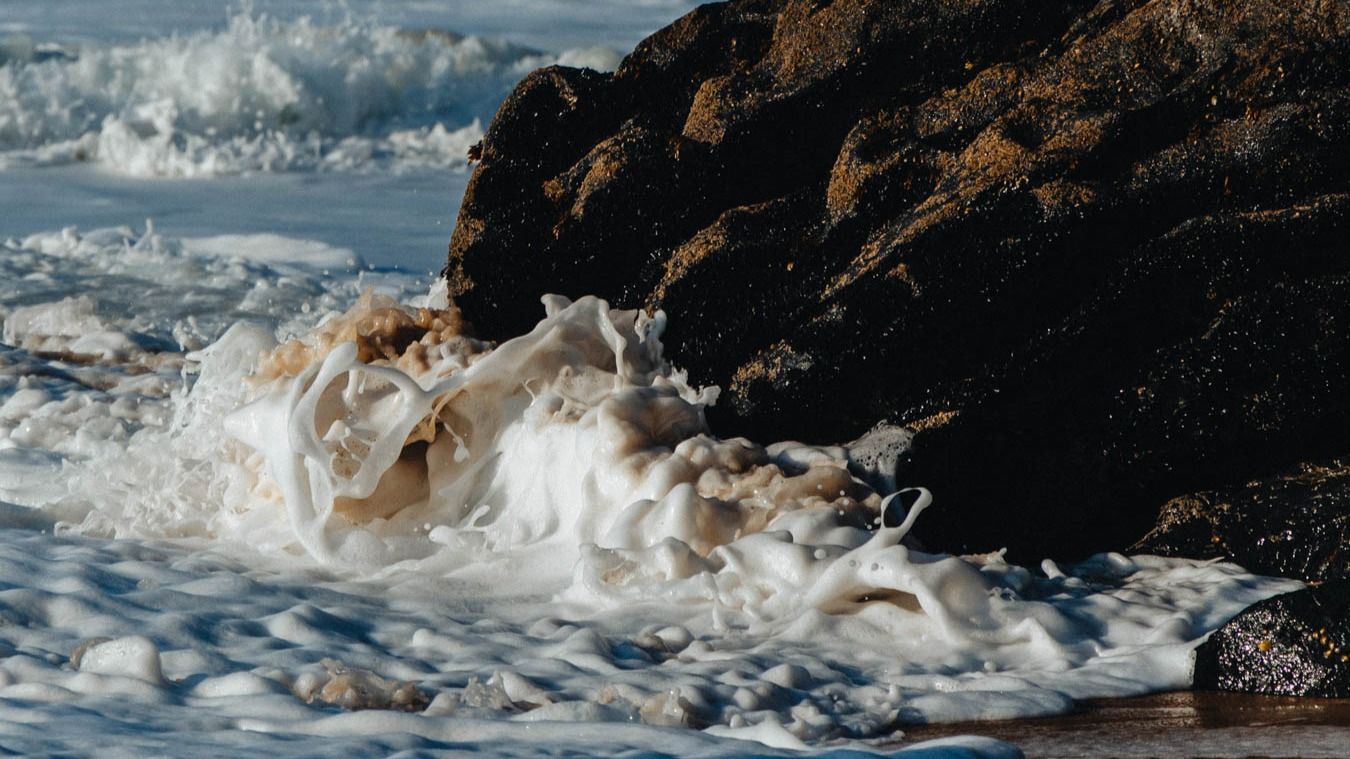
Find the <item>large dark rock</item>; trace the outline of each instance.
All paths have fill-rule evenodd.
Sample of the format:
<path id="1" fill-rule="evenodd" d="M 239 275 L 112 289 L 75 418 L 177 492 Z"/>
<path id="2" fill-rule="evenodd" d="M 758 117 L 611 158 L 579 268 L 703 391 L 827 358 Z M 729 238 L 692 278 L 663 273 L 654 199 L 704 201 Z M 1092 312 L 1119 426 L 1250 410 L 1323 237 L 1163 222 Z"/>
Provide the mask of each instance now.
<path id="1" fill-rule="evenodd" d="M 1281 695 L 1350 698 L 1350 581 L 1341 580 L 1271 598 L 1250 607 L 1218 630 L 1197 650 L 1194 677 L 1195 688 Z"/>
<path id="2" fill-rule="evenodd" d="M 1221 490 L 1350 453 L 1350 266 L 1350 2 L 1135 0 L 742 0 L 700 8 L 640 44 L 613 75 L 551 67 L 525 78 L 486 131 L 450 247 L 445 275 L 466 315 L 490 338 L 520 332 L 538 319 L 540 293 L 599 294 L 622 306 L 662 307 L 671 315 L 670 354 L 696 381 L 723 385 L 726 399 L 711 416 L 719 433 L 837 443 L 885 419 L 917 432 L 901 478 L 931 487 L 939 501 L 916 530 L 929 545 L 955 551 L 1011 546 L 1014 559 L 1126 547 L 1150 529 L 1159 505 L 1178 494 Z"/>

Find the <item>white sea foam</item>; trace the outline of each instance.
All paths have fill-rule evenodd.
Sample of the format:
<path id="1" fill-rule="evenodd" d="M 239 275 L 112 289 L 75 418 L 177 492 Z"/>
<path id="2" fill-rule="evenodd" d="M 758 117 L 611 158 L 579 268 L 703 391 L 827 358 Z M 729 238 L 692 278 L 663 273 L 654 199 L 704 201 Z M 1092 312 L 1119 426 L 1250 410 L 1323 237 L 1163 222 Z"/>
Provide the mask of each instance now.
<path id="1" fill-rule="evenodd" d="M 89 540 L 0 529 L 0 568 L 7 577 L 0 604 L 0 746 L 22 755 L 231 757 L 259 753 L 280 756 L 346 755 L 495 756 L 619 755 L 712 757 L 801 755 L 691 730 L 642 724 L 628 698 L 642 691 L 621 683 L 640 679 L 640 671 L 623 674 L 630 662 L 648 670 L 648 692 L 661 687 L 662 671 L 630 638 L 601 631 L 588 621 L 498 619 L 490 596 L 476 613 L 465 609 L 452 584 L 376 587 L 340 582 L 316 572 L 279 571 L 254 558 L 242 561 L 215 546 Z M 1017 749 L 994 741 L 969 738 L 907 749 L 902 757 L 1015 757 Z M 595 646 L 614 646 L 621 658 L 587 655 Z M 823 668 L 813 669 L 821 678 L 844 676 Z M 664 652 L 651 654 L 690 669 Z"/>
<path id="2" fill-rule="evenodd" d="M 207 346 L 237 321 L 273 325 L 288 331 L 307 329 L 325 313 L 351 302 L 363 289 L 372 288 L 401 298 L 411 297 L 418 279 L 403 273 L 365 270 L 350 252 L 307 241 L 287 242 L 275 235 L 217 237 L 185 241 L 123 227 L 80 232 L 73 228 L 0 243 L 0 476 L 0 499 L 25 504 L 56 488 L 49 470 L 64 460 L 116 454 L 143 425 L 163 425 L 174 415 L 170 395 L 184 386 L 185 352 Z M 346 269 L 320 267 L 346 260 Z"/>
<path id="3" fill-rule="evenodd" d="M 120 538 L 105 545 L 77 537 L 0 539 L 0 560 L 11 562 L 0 643 L 18 653 L 0 663 L 0 706 L 10 699 L 84 705 L 86 730 L 113 716 L 147 725 L 196 724 L 193 741 L 245 747 L 266 733 L 311 734 L 354 750 L 413 748 L 421 741 L 489 742 L 495 753 L 541 753 L 560 740 L 602 754 L 631 749 L 710 755 L 742 753 L 727 737 L 797 748 L 896 741 L 905 723 L 1061 713 L 1079 698 L 1136 694 L 1188 684 L 1191 648 L 1209 631 L 1250 602 L 1298 584 L 1255 577 L 1227 564 L 1105 554 L 1073 567 L 1018 568 L 993 554 L 961 557 L 924 553 L 903 540 L 924 508 L 943 508 L 922 489 L 888 501 L 849 475 L 845 449 L 717 439 L 701 411 L 714 398 L 665 362 L 659 340 L 664 318 L 612 310 L 601 300 L 550 298 L 535 330 L 495 347 L 467 337 L 441 291 L 413 299 L 397 277 L 341 314 L 373 277 L 353 268 L 324 277 L 313 266 L 342 256 L 299 243 L 290 262 L 277 238 L 225 238 L 202 244 L 124 230 L 41 234 L 6 246 L 5 334 L 0 376 L 0 514 L 8 523 Z M 139 350 L 83 353 L 73 346 L 87 334 L 122 334 Z M 0 714 L 0 735 L 41 746 L 24 725 Z M 1009 747 L 987 742 L 970 749 L 997 755 Z"/>
<path id="4" fill-rule="evenodd" d="M 13 35 L 0 44 L 0 166 L 61 164 L 89 160 L 116 172 L 141 176 L 197 176 L 258 171 L 317 170 L 358 171 L 461 166 L 487 120 L 512 84 L 531 69 L 556 62 L 611 69 L 619 59 L 611 49 L 593 46 L 549 54 L 501 41 L 438 30 L 405 30 L 364 20 L 322 25 L 305 18 L 289 20 L 237 12 L 223 31 L 202 31 L 123 44 L 56 47 Z"/>

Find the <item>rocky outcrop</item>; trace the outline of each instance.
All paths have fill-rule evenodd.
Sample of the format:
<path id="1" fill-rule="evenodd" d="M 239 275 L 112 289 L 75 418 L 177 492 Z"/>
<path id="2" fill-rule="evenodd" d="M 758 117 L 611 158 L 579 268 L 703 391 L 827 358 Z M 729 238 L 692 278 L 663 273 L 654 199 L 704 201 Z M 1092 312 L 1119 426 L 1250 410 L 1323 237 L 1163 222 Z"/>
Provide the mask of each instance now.
<path id="1" fill-rule="evenodd" d="M 451 243 L 446 275 L 465 314 L 490 338 L 519 332 L 538 320 L 540 293 L 599 294 L 620 305 L 664 308 L 671 316 L 668 351 L 697 380 L 726 388 L 713 423 L 721 433 L 837 443 L 885 419 L 915 433 L 900 479 L 929 486 L 939 501 L 915 529 L 927 544 L 955 552 L 1007 546 L 1021 559 L 1127 547 L 1151 527 L 1159 505 L 1182 493 L 1221 492 L 1350 453 L 1350 255 L 1350 4 L 1343 2 L 1136 0 L 740 0 L 700 8 L 640 44 L 613 75 L 553 67 L 529 75 L 507 99 L 485 135 Z"/>
<path id="2" fill-rule="evenodd" d="M 1338 461 L 1330 466 L 1308 466 L 1286 476 L 1254 482 L 1228 490 L 1203 492 L 1177 498 L 1166 503 L 1154 529 L 1130 550 L 1135 552 L 1184 557 L 1232 559 L 1254 573 L 1314 581 L 1325 579 L 1350 579 L 1350 468 Z"/>
<path id="3" fill-rule="evenodd" d="M 1219 629 L 1197 650 L 1194 677 L 1195 688 L 1281 695 L 1350 698 L 1350 581 L 1341 580 L 1275 597 L 1254 605 Z"/>

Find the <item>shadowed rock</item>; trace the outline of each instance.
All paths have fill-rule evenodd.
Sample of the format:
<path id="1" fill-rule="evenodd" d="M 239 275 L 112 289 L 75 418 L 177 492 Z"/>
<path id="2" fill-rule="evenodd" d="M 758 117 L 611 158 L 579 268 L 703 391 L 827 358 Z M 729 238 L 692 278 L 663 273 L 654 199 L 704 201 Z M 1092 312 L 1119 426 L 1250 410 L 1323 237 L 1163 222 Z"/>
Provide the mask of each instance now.
<path id="1" fill-rule="evenodd" d="M 1283 695 L 1350 698 L 1350 581 L 1341 580 L 1279 596 L 1254 605 L 1219 629 L 1196 651 L 1195 688 Z"/>
<path id="2" fill-rule="evenodd" d="M 1350 263 L 1345 244 L 1350 194 L 1350 4 L 1343 2 L 1113 0 L 743 0 L 700 8 L 640 44 L 612 76 L 554 67 L 533 73 L 509 96 L 486 133 L 452 239 L 445 273 L 459 305 L 489 338 L 519 333 L 538 320 L 540 293 L 598 294 L 621 306 L 663 307 L 672 316 L 669 353 L 697 381 L 724 386 L 724 401 L 711 417 L 719 433 L 828 442 L 851 439 L 883 419 L 914 432 L 898 479 L 930 487 L 938 501 L 915 530 L 927 545 L 955 552 L 1010 546 L 1014 560 L 1126 547 L 1149 529 L 1161 503 L 1182 493 L 1222 490 L 1350 453 L 1343 434 L 1350 417 Z"/>
<path id="3" fill-rule="evenodd" d="M 1199 558 L 1229 558 L 1255 573 L 1312 580 L 1350 577 L 1350 469 L 1338 463 L 1327 467 L 1308 467 L 1288 476 L 1254 482 L 1230 490 L 1202 492 L 1174 499 L 1165 505 L 1156 527 L 1130 550 L 1144 553 Z"/>

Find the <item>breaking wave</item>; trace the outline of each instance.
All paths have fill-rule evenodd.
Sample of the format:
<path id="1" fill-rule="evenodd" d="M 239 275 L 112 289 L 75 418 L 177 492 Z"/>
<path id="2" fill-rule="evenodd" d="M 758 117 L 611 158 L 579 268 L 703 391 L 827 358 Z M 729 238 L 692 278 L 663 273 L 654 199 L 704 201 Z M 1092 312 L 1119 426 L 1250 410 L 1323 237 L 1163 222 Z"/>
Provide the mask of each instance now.
<path id="1" fill-rule="evenodd" d="M 482 127 L 511 86 L 531 69 L 555 63 L 606 69 L 617 65 L 618 55 L 606 48 L 569 50 L 555 56 L 503 41 L 432 29 L 411 30 L 353 20 L 331 25 L 241 13 L 233 16 L 225 29 L 145 40 L 135 44 L 65 48 L 14 35 L 0 43 L 0 167 L 58 165 L 88 161 L 115 172 L 138 176 L 204 176 L 262 171 L 357 171 L 455 167 L 465 164 L 467 148 L 481 137 Z"/>

